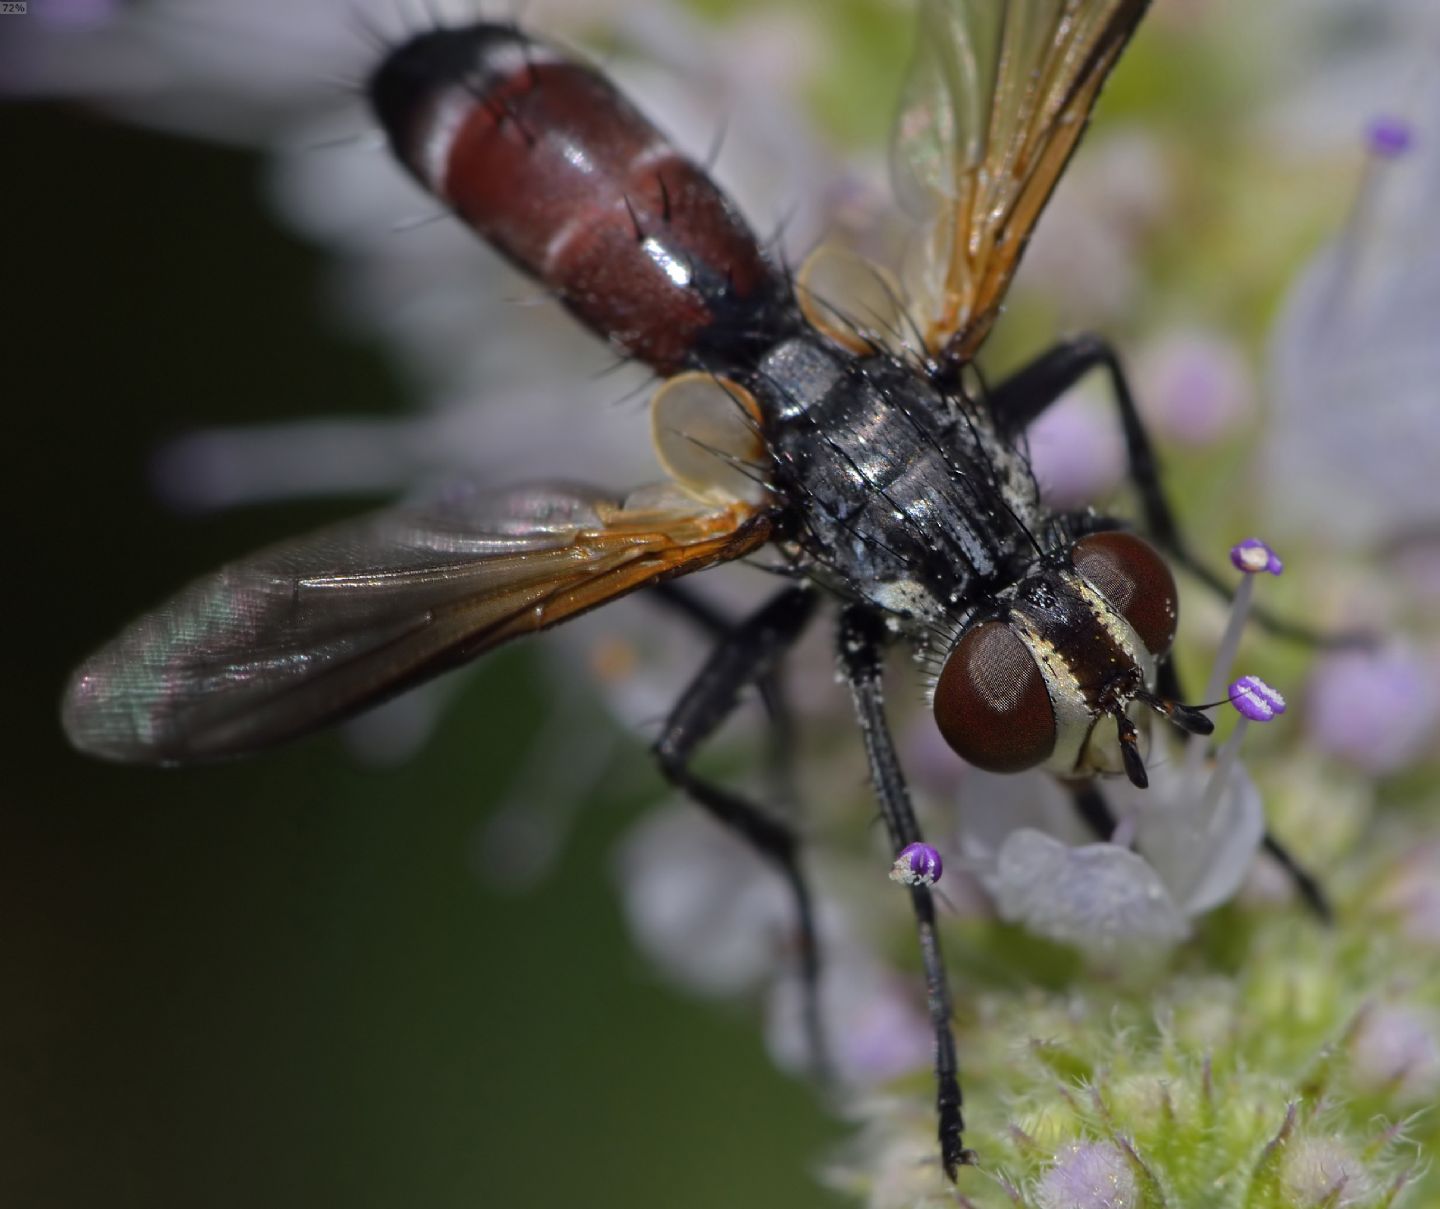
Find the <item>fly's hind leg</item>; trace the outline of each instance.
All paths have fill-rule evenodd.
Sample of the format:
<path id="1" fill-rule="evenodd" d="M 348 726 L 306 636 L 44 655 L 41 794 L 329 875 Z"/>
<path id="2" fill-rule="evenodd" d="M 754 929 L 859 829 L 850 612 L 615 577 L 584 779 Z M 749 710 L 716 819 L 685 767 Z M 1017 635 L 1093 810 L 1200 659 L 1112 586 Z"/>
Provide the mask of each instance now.
<path id="1" fill-rule="evenodd" d="M 1228 600 L 1234 596 L 1234 588 L 1220 575 L 1193 555 L 1185 542 L 1163 489 L 1157 458 L 1114 347 L 1096 334 L 1084 334 L 1057 344 L 994 388 L 989 394 L 990 407 L 1003 435 L 1014 440 L 1043 412 L 1090 371 L 1103 367 L 1111 383 L 1122 425 L 1130 477 L 1138 494 L 1148 534 L 1179 564 L 1210 589 Z M 1255 606 L 1250 613 L 1258 624 L 1276 636 L 1325 648 L 1365 645 L 1370 641 L 1361 635 L 1323 633 Z"/>
<path id="2" fill-rule="evenodd" d="M 807 587 L 789 587 L 725 634 L 671 712 L 653 749 L 663 775 L 718 821 L 734 831 L 777 867 L 791 889 L 797 913 L 800 941 L 800 963 L 806 1028 L 817 1073 L 827 1074 L 827 1054 L 819 1004 L 820 958 L 812 898 L 798 861 L 798 838 L 790 826 L 741 796 L 693 773 L 689 767 L 696 750 L 738 707 L 741 690 L 769 677 L 786 650 L 800 637 L 819 600 Z"/>
<path id="3" fill-rule="evenodd" d="M 777 658 L 754 681 L 769 722 L 766 735 L 766 772 L 773 793 L 778 801 L 789 804 L 798 802 L 796 767 L 796 728 L 795 715 L 788 690 L 783 659 Z M 726 638 L 735 627 L 735 621 L 685 583 L 673 580 L 660 583 L 648 591 L 649 598 L 684 619 L 712 640 L 718 642 Z"/>

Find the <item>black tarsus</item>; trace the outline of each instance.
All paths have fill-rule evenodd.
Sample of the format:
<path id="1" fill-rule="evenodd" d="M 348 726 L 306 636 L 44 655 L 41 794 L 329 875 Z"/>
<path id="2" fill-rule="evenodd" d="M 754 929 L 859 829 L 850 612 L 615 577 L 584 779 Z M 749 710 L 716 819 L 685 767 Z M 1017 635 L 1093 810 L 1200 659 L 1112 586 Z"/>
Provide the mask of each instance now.
<path id="1" fill-rule="evenodd" d="M 742 688 L 764 682 L 813 616 L 820 599 L 808 585 L 787 587 L 739 624 L 725 627 L 719 642 L 673 708 L 653 749 L 663 775 L 718 821 L 745 839 L 759 854 L 776 865 L 789 886 L 796 906 L 800 936 L 800 962 L 806 1031 L 810 1039 L 814 1066 L 822 1077 L 828 1075 L 828 1051 L 819 1004 L 820 955 L 812 899 L 798 861 L 798 839 L 793 829 L 746 799 L 691 772 L 689 765 L 696 750 L 736 710 Z M 659 597 L 707 628 L 720 621 L 719 614 L 687 593 L 672 591 Z"/>
<path id="2" fill-rule="evenodd" d="M 882 686 L 882 656 L 888 633 L 880 615 L 864 606 L 852 605 L 842 613 L 839 632 L 839 656 L 841 668 L 850 686 L 880 811 L 894 852 L 922 839 L 886 719 Z M 953 1182 L 960 1166 L 974 1161 L 974 1155 L 962 1145 L 963 1117 L 957 1053 L 951 1025 L 952 1007 L 936 924 L 934 899 L 928 886 L 911 886 L 910 891 L 920 944 L 930 1018 L 935 1042 L 935 1070 L 937 1085 L 938 1136 L 943 1168 Z"/>

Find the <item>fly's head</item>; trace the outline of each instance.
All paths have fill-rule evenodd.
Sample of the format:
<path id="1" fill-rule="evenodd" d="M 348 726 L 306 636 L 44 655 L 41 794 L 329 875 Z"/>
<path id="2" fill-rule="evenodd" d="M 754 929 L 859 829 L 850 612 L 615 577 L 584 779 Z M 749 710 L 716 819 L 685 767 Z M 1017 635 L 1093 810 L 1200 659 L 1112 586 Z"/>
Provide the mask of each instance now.
<path id="1" fill-rule="evenodd" d="M 955 641 L 934 684 L 933 706 L 938 726 L 950 746 L 967 761 L 989 771 L 1013 773 L 1038 766 L 1066 778 L 1122 771 L 1139 787 L 1147 783 L 1140 735 L 1130 714 L 1137 707 L 1152 708 L 1193 733 L 1208 733 L 1212 724 L 1199 712 L 1155 695 L 1157 663 L 1169 653 L 1178 621 L 1178 596 L 1172 573 L 1158 553 L 1144 540 L 1124 532 L 1102 532 L 1079 538 L 1064 556 L 1041 564 L 998 598 L 999 612 L 966 625 Z"/>

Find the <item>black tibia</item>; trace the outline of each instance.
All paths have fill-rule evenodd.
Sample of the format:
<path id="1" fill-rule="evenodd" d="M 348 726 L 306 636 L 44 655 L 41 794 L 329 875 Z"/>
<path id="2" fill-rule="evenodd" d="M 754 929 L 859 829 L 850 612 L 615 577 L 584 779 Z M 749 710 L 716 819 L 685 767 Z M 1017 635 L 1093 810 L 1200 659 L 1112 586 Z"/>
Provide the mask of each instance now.
<path id="1" fill-rule="evenodd" d="M 1096 334 L 1082 334 L 1054 346 L 994 388 L 988 398 L 999 430 L 1007 439 L 1015 440 L 1047 408 L 1093 369 L 1103 368 L 1110 379 L 1121 420 L 1131 478 L 1139 498 L 1148 535 L 1180 565 L 1223 599 L 1232 599 L 1236 590 L 1226 579 L 1194 557 L 1184 541 L 1161 484 L 1157 458 L 1114 347 Z M 1252 606 L 1251 615 L 1258 624 L 1276 636 L 1320 647 L 1344 647 L 1370 644 L 1369 637 L 1351 634 L 1326 634 L 1276 615 L 1260 606 Z"/>
<path id="2" fill-rule="evenodd" d="M 722 639 L 728 636 L 735 627 L 734 620 L 683 583 L 672 580 L 661 582 L 650 589 L 650 597 L 688 621 L 711 638 Z M 764 673 L 755 678 L 755 684 L 772 723 L 772 733 L 781 731 L 787 740 L 794 732 L 794 716 L 785 689 L 782 665 L 777 659 Z"/>
<path id="3" fill-rule="evenodd" d="M 887 632 L 880 616 L 862 606 L 851 606 L 842 615 L 839 636 L 839 661 L 852 693 L 880 811 L 895 853 L 922 839 L 884 713 L 882 681 L 882 658 Z M 973 1154 L 962 1146 L 963 1123 L 956 1048 L 951 1027 L 952 1007 L 935 921 L 934 899 L 928 886 L 911 886 L 910 892 L 917 925 L 927 989 L 929 1013 L 935 1040 L 935 1067 L 937 1082 L 938 1134 L 943 1167 L 953 1181 L 960 1165 L 973 1161 Z"/>
<path id="4" fill-rule="evenodd" d="M 789 587 L 720 637 L 720 641 L 668 717 L 654 750 L 663 775 L 716 819 L 742 836 L 762 855 L 777 866 L 791 888 L 797 911 L 806 1024 L 816 1070 L 826 1072 L 826 1051 L 818 1002 L 819 952 L 811 895 L 798 864 L 798 839 L 791 827 L 737 794 L 691 773 L 689 765 L 697 748 L 736 710 L 742 690 L 768 676 L 814 614 L 819 597 L 807 587 Z"/>

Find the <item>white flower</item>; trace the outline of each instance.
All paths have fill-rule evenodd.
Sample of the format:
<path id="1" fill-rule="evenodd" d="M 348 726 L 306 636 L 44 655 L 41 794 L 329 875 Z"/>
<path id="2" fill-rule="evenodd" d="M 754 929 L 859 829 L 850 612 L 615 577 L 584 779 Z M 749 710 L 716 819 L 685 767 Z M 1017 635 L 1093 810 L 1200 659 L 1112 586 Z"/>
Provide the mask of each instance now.
<path id="1" fill-rule="evenodd" d="M 615 854 L 615 873 L 632 936 L 661 972 L 685 988 L 710 995 L 733 995 L 767 985 L 788 950 L 795 925 L 793 904 L 782 878 L 736 835 L 688 804 L 653 810 L 634 826 Z"/>
<path id="2" fill-rule="evenodd" d="M 1151 759 L 1149 788 L 1141 791 L 1115 779 L 1100 786 L 1119 827 L 1119 835 L 1100 842 L 1079 821 L 1069 794 L 1050 776 L 1040 773 L 1005 776 L 968 770 L 957 809 L 959 845 L 992 896 L 1001 917 L 1038 934 L 1104 958 L 1122 949 L 1167 947 L 1188 936 L 1190 919 L 1233 897 L 1250 869 L 1265 832 L 1259 791 L 1238 766 L 1225 789 L 1207 811 L 1203 802 L 1204 769 L 1191 783 L 1178 760 Z"/>
<path id="3" fill-rule="evenodd" d="M 1166 946 L 1182 940 L 1188 933 L 1188 924 L 1152 867 L 1141 856 L 1117 844 L 1100 842 L 1071 847 L 1040 831 L 1022 827 L 1007 837 L 997 854 L 990 878 L 1001 918 L 1021 924 L 1034 933 L 1106 956 L 1133 946 Z"/>
<path id="4" fill-rule="evenodd" d="M 734 833 L 685 802 L 656 810 L 635 824 L 616 852 L 615 870 L 631 933 L 659 970 L 676 983 L 698 993 L 727 997 L 758 993 L 765 999 L 766 1041 L 778 1066 L 797 1072 L 812 1070 L 813 1056 L 805 1019 L 805 992 L 799 969 L 799 939 L 793 897 L 777 869 Z M 825 847 L 810 844 L 802 862 L 817 891 L 815 908 L 821 956 L 820 1005 L 832 1072 L 845 1087 L 864 1088 L 929 1065 L 934 1036 L 917 986 L 887 967 L 858 923 L 852 895 L 842 899 L 825 891 L 836 870 Z M 889 900 L 888 887 L 877 863 L 873 891 Z"/>

